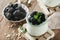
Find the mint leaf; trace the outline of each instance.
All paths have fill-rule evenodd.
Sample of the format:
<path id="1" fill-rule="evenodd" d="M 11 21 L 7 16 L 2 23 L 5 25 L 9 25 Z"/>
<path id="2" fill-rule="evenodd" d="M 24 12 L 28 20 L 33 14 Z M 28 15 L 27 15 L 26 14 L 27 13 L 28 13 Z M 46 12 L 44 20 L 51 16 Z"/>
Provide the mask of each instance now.
<path id="1" fill-rule="evenodd" d="M 28 31 L 23 27 L 21 26 L 19 27 L 22 32 L 22 33 L 26 33 Z"/>
<path id="2" fill-rule="evenodd" d="M 38 11 L 35 16 L 34 14 L 34 19 L 36 19 L 37 20 L 39 15 Z"/>
<path id="3" fill-rule="evenodd" d="M 34 19 L 37 19 L 39 17 L 36 15 L 34 15 Z"/>
<path id="4" fill-rule="evenodd" d="M 41 15 L 38 20 L 38 22 L 41 22 Z"/>

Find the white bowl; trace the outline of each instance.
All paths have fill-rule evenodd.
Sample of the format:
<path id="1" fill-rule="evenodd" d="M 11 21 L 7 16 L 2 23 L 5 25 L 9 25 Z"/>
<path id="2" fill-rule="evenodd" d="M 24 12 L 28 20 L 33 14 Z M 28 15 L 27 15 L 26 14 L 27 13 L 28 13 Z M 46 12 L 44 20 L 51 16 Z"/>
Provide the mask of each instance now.
<path id="1" fill-rule="evenodd" d="M 8 20 L 5 16 L 3 11 L 4 11 L 4 9 L 10 4 L 7 4 L 5 8 L 4 6 L 4 8 L 2 12 L 4 14 L 2 14 L 4 17 L 5 18 L 9 21 L 12 22 L 19 22 L 24 21 L 26 17 L 25 18 L 18 21 Z M 19 5 L 23 6 L 22 7 L 26 12 L 26 14 L 29 14 L 29 10 L 26 5 L 22 4 L 17 4 Z"/>
<path id="2" fill-rule="evenodd" d="M 54 7 L 59 5 L 60 4 L 60 0 L 37 0 L 40 2 L 41 1 L 46 5 L 50 7 Z"/>

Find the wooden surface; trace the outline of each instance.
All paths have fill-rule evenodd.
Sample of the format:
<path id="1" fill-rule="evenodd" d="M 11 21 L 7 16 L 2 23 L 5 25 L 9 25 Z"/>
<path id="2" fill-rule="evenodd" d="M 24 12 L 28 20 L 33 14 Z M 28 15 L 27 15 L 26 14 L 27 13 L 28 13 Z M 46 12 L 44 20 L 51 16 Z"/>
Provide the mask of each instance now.
<path id="1" fill-rule="evenodd" d="M 55 33 L 55 37 L 50 40 L 60 40 L 60 29 L 53 29 L 53 30 Z"/>
<path id="2" fill-rule="evenodd" d="M 5 0 L 4 2 L 0 2 L 1 5 L 0 5 L 0 40 L 6 40 L 6 39 L 4 35 L 6 32 L 8 34 L 12 33 L 15 30 L 15 33 L 18 33 L 17 29 L 19 25 L 24 24 L 24 23 L 27 23 L 24 21 L 20 23 L 20 22 L 19 23 L 13 23 L 4 18 L 2 14 L 2 11 L 6 4 L 8 4 L 10 2 L 9 0 Z M 59 25 L 60 24 L 60 16 L 57 16 L 56 15 L 54 17 L 52 17 L 52 19 L 51 18 L 49 22 L 51 23 L 49 25 L 50 28 L 53 28 L 54 30 L 53 31 L 55 32 L 55 37 L 52 39 L 51 40 L 60 40 L 60 29 L 58 29 L 58 28 L 60 28 L 60 25 Z M 40 11 L 40 8 L 39 8 L 38 4 L 34 5 L 34 7 L 31 7 L 34 8 L 34 10 L 32 9 L 33 11 L 37 10 L 37 11 Z M 8 27 L 11 26 L 12 24 L 17 24 L 11 28 Z M 20 39 L 20 40 L 24 40 L 24 39 Z M 57 22 L 59 22 L 57 23 Z M 56 24 L 58 24 L 56 25 Z M 7 2 L 7 3 L 6 3 Z M 57 29 L 56 28 L 57 28 Z"/>

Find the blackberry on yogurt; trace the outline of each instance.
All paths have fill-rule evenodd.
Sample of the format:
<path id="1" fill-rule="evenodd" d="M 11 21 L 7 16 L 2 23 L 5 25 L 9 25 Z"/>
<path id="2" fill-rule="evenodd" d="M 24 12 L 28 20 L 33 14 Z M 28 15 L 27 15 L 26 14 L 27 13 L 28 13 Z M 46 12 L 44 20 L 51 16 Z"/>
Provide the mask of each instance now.
<path id="1" fill-rule="evenodd" d="M 46 15 L 41 12 L 34 11 L 34 13 L 33 11 L 28 20 L 28 21 L 34 25 L 38 25 L 42 23 L 46 20 L 45 16 Z"/>
<path id="2" fill-rule="evenodd" d="M 22 6 L 16 3 L 17 4 L 9 4 L 4 10 L 4 16 L 9 20 L 14 21 L 18 21 L 24 19 L 26 16 L 26 11 L 23 7 L 22 9 Z"/>

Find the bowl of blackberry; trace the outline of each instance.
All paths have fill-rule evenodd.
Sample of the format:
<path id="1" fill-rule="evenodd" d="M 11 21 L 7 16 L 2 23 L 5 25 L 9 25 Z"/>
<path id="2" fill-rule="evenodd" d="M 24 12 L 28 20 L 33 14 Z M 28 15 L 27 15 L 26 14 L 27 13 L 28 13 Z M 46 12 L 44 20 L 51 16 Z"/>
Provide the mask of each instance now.
<path id="1" fill-rule="evenodd" d="M 20 22 L 24 20 L 25 20 L 26 15 L 28 12 L 29 14 L 28 9 L 24 4 L 13 3 L 8 4 L 6 7 L 5 7 L 3 11 L 4 11 L 4 14 L 3 14 L 5 18 L 12 22 Z"/>

